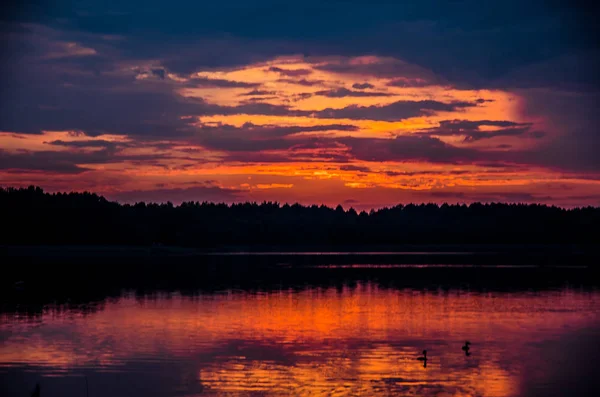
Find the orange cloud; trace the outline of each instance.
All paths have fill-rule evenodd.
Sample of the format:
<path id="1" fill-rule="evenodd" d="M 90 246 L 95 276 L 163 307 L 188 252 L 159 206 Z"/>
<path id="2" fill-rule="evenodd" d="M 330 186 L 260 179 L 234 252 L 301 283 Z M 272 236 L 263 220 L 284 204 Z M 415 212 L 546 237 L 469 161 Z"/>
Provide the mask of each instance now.
<path id="1" fill-rule="evenodd" d="M 131 129 L 126 124 L 109 122 L 98 131 L 47 129 L 41 133 L 0 132 L 0 183 L 4 185 L 39 184 L 48 189 L 89 189 L 116 197 L 129 191 L 151 191 L 159 189 L 186 189 L 198 179 L 217 181 L 221 187 L 245 192 L 235 196 L 224 196 L 227 200 L 260 198 L 335 204 L 351 199 L 362 200 L 365 206 L 389 205 L 401 201 L 503 199 L 498 193 L 565 205 L 576 203 L 578 197 L 593 201 L 599 193 L 597 179 L 570 170 L 548 167 L 541 153 L 550 138 L 545 132 L 547 124 L 539 115 L 527 116 L 522 112 L 524 99 L 512 91 L 457 88 L 426 69 L 395 59 L 370 56 L 353 58 L 288 56 L 234 68 L 199 71 L 189 75 L 174 74 L 156 63 L 126 63 L 118 73 L 134 74 L 135 86 L 118 88 L 124 92 L 142 90 L 149 95 L 166 95 L 168 106 L 148 117 L 132 120 Z M 561 184 L 570 187 L 570 192 L 542 188 Z M 357 191 L 364 191 L 368 198 L 357 198 Z M 109 130 L 113 124 L 119 126 L 114 132 Z"/>

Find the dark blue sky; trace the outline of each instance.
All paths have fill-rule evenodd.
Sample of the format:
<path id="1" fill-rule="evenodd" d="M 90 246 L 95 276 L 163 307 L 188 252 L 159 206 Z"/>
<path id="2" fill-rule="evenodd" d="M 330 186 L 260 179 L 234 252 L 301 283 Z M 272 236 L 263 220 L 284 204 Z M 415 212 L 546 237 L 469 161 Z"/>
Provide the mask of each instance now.
<path id="1" fill-rule="evenodd" d="M 358 55 L 371 54 L 397 57 L 423 66 L 451 79 L 470 84 L 533 84 L 511 80 L 511 73 L 527 65 L 560 57 L 572 57 L 582 61 L 576 75 L 555 75 L 548 69 L 547 75 L 537 76 L 538 84 L 552 84 L 552 79 L 565 78 L 575 83 L 597 83 L 597 73 L 586 63 L 598 47 L 598 26 L 595 19 L 598 7 L 583 1 L 446 1 L 318 1 L 308 0 L 299 2 L 265 1 L 126 1 L 18 1 L 2 15 L 4 21 L 37 23 L 75 34 L 117 35 L 128 38 L 115 46 L 122 56 L 145 58 L 161 58 L 168 54 L 168 66 L 177 71 L 192 71 L 198 67 L 238 65 L 284 53 L 318 55 Z M 219 40 L 224 47 L 216 48 L 204 47 L 183 59 L 177 56 L 178 52 L 208 40 Z M 5 31 L 16 27 L 3 25 Z"/>

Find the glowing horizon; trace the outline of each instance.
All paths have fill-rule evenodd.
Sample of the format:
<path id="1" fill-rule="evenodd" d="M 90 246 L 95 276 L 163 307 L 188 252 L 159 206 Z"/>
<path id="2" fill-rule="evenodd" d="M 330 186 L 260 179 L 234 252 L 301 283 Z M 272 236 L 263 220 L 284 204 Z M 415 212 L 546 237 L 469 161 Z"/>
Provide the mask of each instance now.
<path id="1" fill-rule="evenodd" d="M 572 134 L 586 129 L 588 121 L 574 113 L 556 114 L 554 103 L 571 100 L 578 104 L 586 94 L 553 87 L 525 88 L 516 84 L 463 84 L 425 67 L 396 57 L 369 55 L 276 55 L 257 61 L 224 66 L 172 68 L 167 59 L 139 59 L 114 55 L 114 46 L 123 39 L 95 37 L 93 41 L 66 41 L 64 32 L 29 23 L 20 40 L 33 44 L 35 55 L 25 55 L 23 76 L 41 76 L 49 82 L 49 91 L 27 99 L 36 105 L 27 107 L 29 113 L 12 112 L 0 126 L 0 186 L 40 186 L 49 191 L 92 191 L 121 202 L 150 201 L 162 202 L 201 201 L 235 202 L 252 201 L 337 205 L 367 209 L 412 202 L 535 202 L 569 207 L 599 204 L 600 198 L 600 174 L 593 162 L 593 145 Z M 100 61 L 110 65 L 96 75 L 86 64 Z M 553 98 L 553 106 L 544 106 L 543 98 Z"/>

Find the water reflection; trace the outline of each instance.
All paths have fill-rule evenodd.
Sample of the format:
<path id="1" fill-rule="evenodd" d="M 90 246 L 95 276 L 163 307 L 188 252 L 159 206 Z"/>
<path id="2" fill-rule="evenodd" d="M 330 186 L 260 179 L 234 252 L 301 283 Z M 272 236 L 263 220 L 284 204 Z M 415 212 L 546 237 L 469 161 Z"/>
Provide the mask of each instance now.
<path id="1" fill-rule="evenodd" d="M 7 396 L 23 395 L 40 380 L 43 396 L 85 396 L 85 378 L 89 381 L 90 396 L 179 395 L 339 395 L 462 395 L 509 396 L 518 394 L 524 369 L 536 364 L 543 346 L 594 323 L 600 306 L 598 293 L 564 289 L 559 291 L 494 293 L 460 291 L 428 291 L 387 289 L 373 283 L 362 283 L 352 287 L 254 292 L 234 291 L 186 296 L 176 293 L 156 293 L 138 296 L 130 292 L 83 309 L 49 305 L 38 317 L 3 314 L 0 325 L 0 379 Z M 427 365 L 417 359 L 427 349 Z M 462 348 L 466 340 L 473 342 L 472 350 Z"/>

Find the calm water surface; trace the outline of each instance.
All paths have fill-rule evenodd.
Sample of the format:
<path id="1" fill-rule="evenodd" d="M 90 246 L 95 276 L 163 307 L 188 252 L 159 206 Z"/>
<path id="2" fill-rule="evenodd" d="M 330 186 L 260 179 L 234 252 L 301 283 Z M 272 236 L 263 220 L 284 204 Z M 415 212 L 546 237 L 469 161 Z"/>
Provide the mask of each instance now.
<path id="1" fill-rule="evenodd" d="M 538 292 L 471 292 L 463 290 L 423 290 L 386 288 L 370 281 L 356 284 L 322 288 L 307 286 L 295 289 L 256 291 L 227 290 L 183 295 L 178 292 L 140 294 L 124 291 L 122 296 L 83 306 L 48 305 L 36 316 L 11 312 L 0 317 L 0 382 L 4 396 L 25 396 L 40 381 L 42 396 L 86 396 L 86 382 L 90 396 L 322 395 L 495 396 L 550 395 L 565 385 L 555 374 L 568 370 L 582 372 L 569 357 L 583 342 L 597 340 L 599 334 L 595 325 L 600 307 L 599 293 L 595 290 L 563 289 Z M 416 358 L 427 348 L 429 358 L 426 368 Z M 471 355 L 467 357 L 461 348 L 465 340 L 471 340 Z"/>

